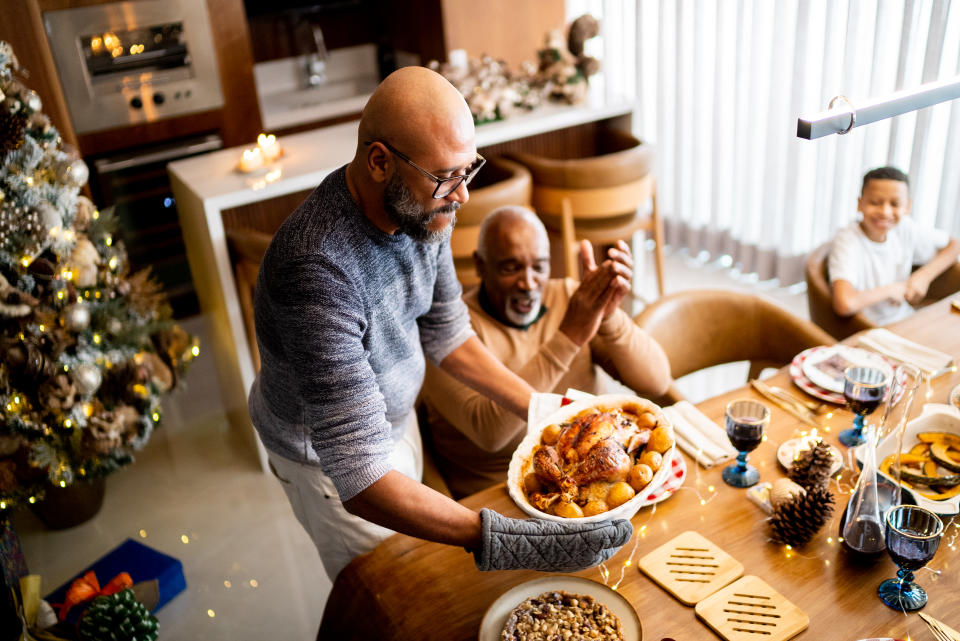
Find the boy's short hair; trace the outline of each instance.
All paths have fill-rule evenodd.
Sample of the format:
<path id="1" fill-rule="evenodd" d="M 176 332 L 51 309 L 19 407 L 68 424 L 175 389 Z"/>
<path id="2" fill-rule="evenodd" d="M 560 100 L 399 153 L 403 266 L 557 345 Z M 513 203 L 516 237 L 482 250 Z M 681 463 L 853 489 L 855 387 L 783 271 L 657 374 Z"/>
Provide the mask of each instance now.
<path id="1" fill-rule="evenodd" d="M 904 182 L 909 189 L 909 179 L 907 175 L 896 167 L 888 166 L 877 168 L 867 172 L 863 178 L 861 190 L 861 195 L 863 194 L 869 181 L 874 180 L 894 180 Z"/>

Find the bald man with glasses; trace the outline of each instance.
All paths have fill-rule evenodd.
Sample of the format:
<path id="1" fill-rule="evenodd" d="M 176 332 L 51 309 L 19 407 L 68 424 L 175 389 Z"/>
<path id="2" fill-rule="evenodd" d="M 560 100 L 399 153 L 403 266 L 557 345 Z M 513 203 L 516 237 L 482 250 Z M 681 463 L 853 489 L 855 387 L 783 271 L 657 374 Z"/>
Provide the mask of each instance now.
<path id="1" fill-rule="evenodd" d="M 468 549 L 481 570 L 524 568 L 552 571 L 572 571 L 603 562 L 630 538 L 632 529 L 628 521 L 582 524 L 510 519 L 486 509 L 478 513 L 420 484 L 422 452 L 413 405 L 424 377 L 425 357 L 458 380 L 520 416 L 525 416 L 532 389 L 491 355 L 472 331 L 450 255 L 449 240 L 458 208 L 468 200 L 467 186 L 485 161 L 476 151 L 473 119 L 461 94 L 440 75 L 419 66 L 394 71 L 374 92 L 362 113 L 355 159 L 326 178 L 280 227 L 261 263 L 255 298 L 255 322 L 262 367 L 248 397 L 251 417 L 297 517 L 314 540 L 331 580 L 353 557 L 370 550 L 394 531 Z"/>

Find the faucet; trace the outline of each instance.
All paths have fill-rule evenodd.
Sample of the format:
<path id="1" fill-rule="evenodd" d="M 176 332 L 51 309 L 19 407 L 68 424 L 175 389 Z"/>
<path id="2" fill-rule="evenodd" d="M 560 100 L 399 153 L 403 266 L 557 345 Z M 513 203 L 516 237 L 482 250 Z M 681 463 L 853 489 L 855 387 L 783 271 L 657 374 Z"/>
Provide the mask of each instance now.
<path id="1" fill-rule="evenodd" d="M 328 57 L 328 53 L 320 26 L 316 24 L 311 24 L 313 39 L 317 50 L 307 55 L 306 67 L 307 87 L 316 87 L 325 84 L 327 80 L 326 63 Z"/>

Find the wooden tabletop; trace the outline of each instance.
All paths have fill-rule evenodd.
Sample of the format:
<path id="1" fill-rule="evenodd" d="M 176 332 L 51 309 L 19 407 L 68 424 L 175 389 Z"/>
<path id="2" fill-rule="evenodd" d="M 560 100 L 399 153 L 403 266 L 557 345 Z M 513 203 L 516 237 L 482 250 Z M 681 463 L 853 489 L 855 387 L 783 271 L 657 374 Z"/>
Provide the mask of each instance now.
<path id="1" fill-rule="evenodd" d="M 917 614 L 904 615 L 885 606 L 875 594 L 880 581 L 895 576 L 896 566 L 885 556 L 865 565 L 855 563 L 837 541 L 838 524 L 850 491 L 850 474 L 845 472 L 838 491 L 834 482 L 836 506 L 832 519 L 806 547 L 794 551 L 771 541 L 765 513 L 746 498 L 745 491 L 727 486 L 720 477 L 722 465 L 706 470 L 686 456 L 688 474 L 683 487 L 663 503 L 641 509 L 632 520 L 636 535 L 606 565 L 609 571 L 608 586 L 619 582 L 617 589 L 635 608 L 642 623 L 644 640 L 674 639 L 682 641 L 719 638 L 695 616 L 693 608 L 683 605 L 637 570 L 637 559 L 682 532 L 695 529 L 744 564 L 745 573 L 759 576 L 810 616 L 810 626 L 795 639 L 851 641 L 872 637 L 924 640 L 933 638 Z M 530 571 L 479 572 L 471 555 L 462 549 L 395 534 L 370 553 L 356 559 L 339 574 L 325 608 L 320 639 L 364 638 L 451 641 L 476 639 L 487 607 L 510 587 L 549 574 Z M 930 599 L 923 611 L 957 628 L 960 622 L 960 518 L 944 519 L 947 529 L 938 552 L 929 567 L 940 572 L 917 571 L 917 581 L 926 589 Z M 773 412 L 766 442 L 750 454 L 750 462 L 759 469 L 761 481 L 773 481 L 785 475 L 775 458 L 778 445 L 808 429 L 789 414 L 767 402 L 746 386 L 698 404 L 700 410 L 721 425 L 725 406 L 733 398 L 748 397 L 765 402 Z M 960 358 L 960 313 L 950 311 L 949 300 L 943 300 L 890 328 L 898 334 Z M 526 518 L 500 484 L 461 501 L 473 509 L 488 507 L 510 517 Z M 912 413 L 918 413 L 924 402 L 946 403 L 949 391 L 960 382 L 960 373 L 953 371 L 920 388 Z M 821 435 L 847 455 L 835 435 L 850 426 L 853 415 L 839 407 L 830 418 L 822 418 Z M 784 369 L 771 382 L 800 394 Z M 593 568 L 576 574 L 601 583 L 605 581 L 601 569 Z"/>

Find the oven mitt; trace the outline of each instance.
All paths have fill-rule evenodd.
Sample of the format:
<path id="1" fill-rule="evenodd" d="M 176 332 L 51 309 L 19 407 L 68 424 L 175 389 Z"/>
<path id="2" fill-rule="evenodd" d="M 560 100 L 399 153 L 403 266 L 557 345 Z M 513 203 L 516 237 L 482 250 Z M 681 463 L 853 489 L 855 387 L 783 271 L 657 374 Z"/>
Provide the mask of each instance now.
<path id="1" fill-rule="evenodd" d="M 536 519 L 523 520 L 510 518 L 488 509 L 481 509 L 482 531 L 481 549 L 473 551 L 477 567 L 482 571 L 514 569 L 529 569 L 543 571 L 570 572 L 595 566 L 609 558 L 630 539 L 633 533 L 632 526 L 628 520 L 605 521 L 594 523 L 560 523 Z"/>

